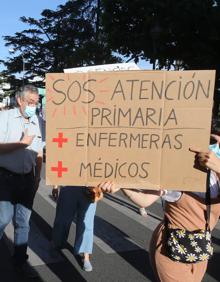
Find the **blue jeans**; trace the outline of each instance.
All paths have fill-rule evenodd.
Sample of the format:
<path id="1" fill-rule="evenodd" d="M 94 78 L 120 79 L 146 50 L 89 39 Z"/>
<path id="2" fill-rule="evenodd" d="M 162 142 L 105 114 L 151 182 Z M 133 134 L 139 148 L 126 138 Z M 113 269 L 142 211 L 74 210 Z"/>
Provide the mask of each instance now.
<path id="1" fill-rule="evenodd" d="M 23 264 L 26 260 L 28 257 L 26 253 L 27 251 L 27 246 L 29 230 L 30 230 L 29 223 L 30 218 L 31 214 L 31 210 L 27 208 L 21 204 L 12 204 L 11 202 L 7 201 L 0 201 L 0 239 L 2 238 L 5 227 L 9 224 L 11 220 L 13 220 L 14 230 L 14 241 L 15 247 L 14 254 L 15 262 L 18 264 Z"/>
<path id="2" fill-rule="evenodd" d="M 74 247 L 74 253 L 78 254 L 81 253 L 92 253 L 93 242 L 94 219 L 96 208 L 96 203 L 91 203 L 86 195 L 85 190 L 86 188 L 79 186 L 75 187 L 68 186 L 61 188 L 56 211 L 56 215 L 54 223 L 53 232 L 53 240 L 55 247 L 62 248 L 65 244 L 68 237 L 70 227 L 73 220 L 75 214 L 77 215 L 76 220 L 76 231 Z"/>

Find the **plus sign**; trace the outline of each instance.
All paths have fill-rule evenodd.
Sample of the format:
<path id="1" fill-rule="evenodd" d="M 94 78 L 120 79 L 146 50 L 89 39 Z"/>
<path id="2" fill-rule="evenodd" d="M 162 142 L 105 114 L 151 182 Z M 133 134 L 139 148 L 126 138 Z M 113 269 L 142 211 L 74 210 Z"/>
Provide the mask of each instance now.
<path id="1" fill-rule="evenodd" d="M 51 171 L 56 172 L 57 172 L 57 176 L 60 177 L 62 177 L 62 173 L 65 172 L 69 171 L 68 170 L 68 168 L 64 167 L 62 167 L 62 161 L 58 161 L 58 163 L 57 167 L 51 167 Z"/>
<path id="2" fill-rule="evenodd" d="M 67 143 L 68 139 L 69 138 L 63 138 L 63 133 L 58 133 L 58 138 L 53 138 L 52 140 L 53 142 L 57 142 L 58 143 L 58 147 L 61 148 L 62 148 L 63 143 Z"/>

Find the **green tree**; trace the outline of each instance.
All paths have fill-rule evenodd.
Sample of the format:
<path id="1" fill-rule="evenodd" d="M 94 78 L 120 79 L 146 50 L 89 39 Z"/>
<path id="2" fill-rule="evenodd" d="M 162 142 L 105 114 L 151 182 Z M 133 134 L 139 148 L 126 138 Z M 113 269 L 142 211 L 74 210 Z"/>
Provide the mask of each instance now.
<path id="1" fill-rule="evenodd" d="M 35 76 L 39 76 L 44 77 L 45 72 L 62 72 L 64 68 L 117 62 L 119 59 L 112 55 L 112 51 L 106 40 L 106 36 L 103 31 L 101 20 L 102 8 L 99 0 L 93 1 L 72 0 L 63 5 L 58 6 L 55 11 L 47 9 L 42 12 L 40 18 L 36 19 L 28 17 L 21 17 L 21 21 L 31 27 L 16 33 L 12 36 L 4 36 L 6 46 L 14 49 L 14 55 L 4 62 L 6 69 L 6 74 L 14 74 L 23 71 L 25 65 L 25 80 L 31 79 Z"/>
<path id="2" fill-rule="evenodd" d="M 159 69 L 163 68 L 170 69 L 171 67 L 189 69 L 217 69 L 216 90 L 215 99 L 218 105 L 220 82 L 220 0 L 166 0 L 162 1 L 158 0 L 135 0 L 131 1 L 119 0 L 103 0 L 104 11 L 103 16 L 103 22 L 105 30 L 108 35 L 108 40 L 114 51 L 118 52 L 137 61 L 140 59 L 150 60 L 154 67 Z"/>
<path id="3" fill-rule="evenodd" d="M 171 66 L 176 64 L 176 61 L 182 62 L 182 66 L 186 68 L 191 67 L 210 66 L 215 64 L 216 52 L 219 49 L 220 33 L 219 27 L 220 23 L 220 8 L 219 1 L 209 0 L 182 0 L 178 1 L 172 0 L 166 0 L 162 1 L 156 0 L 136 0 L 132 1 L 118 0 L 103 0 L 105 12 L 103 14 L 103 22 L 108 35 L 108 39 L 113 49 L 126 56 L 131 56 L 138 60 L 141 58 L 153 60 L 158 59 L 158 68 L 165 67 L 169 69 Z"/>

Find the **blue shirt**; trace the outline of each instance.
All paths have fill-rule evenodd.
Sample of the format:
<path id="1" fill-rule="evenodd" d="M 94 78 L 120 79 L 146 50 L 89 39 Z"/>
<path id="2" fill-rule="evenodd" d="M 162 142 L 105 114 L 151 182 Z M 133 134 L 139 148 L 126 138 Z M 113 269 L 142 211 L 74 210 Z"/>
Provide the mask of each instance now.
<path id="1" fill-rule="evenodd" d="M 35 115 L 27 122 L 21 114 L 19 108 L 15 108 L 13 109 L 0 112 L 0 143 L 13 143 L 17 142 L 21 140 L 23 135 L 26 128 L 28 129 L 28 135 L 35 135 L 32 143 L 28 147 L 12 151 L 12 152 L 0 154 L 0 167 L 4 168 L 16 173 L 23 174 L 29 173 L 33 168 L 36 164 L 37 155 L 42 151 L 42 139 L 37 116 Z"/>

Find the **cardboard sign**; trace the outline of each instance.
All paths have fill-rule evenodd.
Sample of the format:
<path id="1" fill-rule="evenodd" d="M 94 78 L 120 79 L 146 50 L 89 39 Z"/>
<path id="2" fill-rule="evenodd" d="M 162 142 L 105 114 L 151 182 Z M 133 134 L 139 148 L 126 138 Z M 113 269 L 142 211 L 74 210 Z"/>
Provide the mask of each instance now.
<path id="1" fill-rule="evenodd" d="M 46 110 L 47 126 L 47 163 L 46 176 L 47 184 L 95 186 L 104 179 L 109 179 L 114 181 L 122 187 L 157 189 L 163 188 L 177 190 L 205 191 L 206 174 L 193 168 L 195 155 L 188 150 L 192 146 L 207 150 L 209 144 L 211 117 L 213 98 L 215 71 L 123 71 L 121 72 L 96 72 L 69 74 L 47 74 L 46 78 L 47 96 Z"/>

